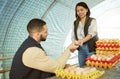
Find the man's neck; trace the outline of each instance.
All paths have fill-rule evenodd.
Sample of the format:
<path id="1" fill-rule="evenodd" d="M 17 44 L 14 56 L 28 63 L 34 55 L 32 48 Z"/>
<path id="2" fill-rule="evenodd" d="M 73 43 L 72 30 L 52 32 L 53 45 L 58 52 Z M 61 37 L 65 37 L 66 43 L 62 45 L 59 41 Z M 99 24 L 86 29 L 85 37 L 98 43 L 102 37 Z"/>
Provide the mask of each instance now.
<path id="1" fill-rule="evenodd" d="M 38 38 L 34 36 L 29 36 L 32 38 L 37 42 L 40 43 L 41 42 L 39 38 L 38 40 Z"/>

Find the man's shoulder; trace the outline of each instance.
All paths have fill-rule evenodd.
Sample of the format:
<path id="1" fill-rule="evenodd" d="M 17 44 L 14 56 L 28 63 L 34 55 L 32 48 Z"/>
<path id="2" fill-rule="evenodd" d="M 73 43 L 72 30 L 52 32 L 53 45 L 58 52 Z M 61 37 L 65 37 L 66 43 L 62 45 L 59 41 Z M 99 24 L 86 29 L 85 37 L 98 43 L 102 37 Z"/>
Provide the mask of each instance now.
<path id="1" fill-rule="evenodd" d="M 44 54 L 45 56 L 45 52 L 40 48 L 36 47 L 30 47 L 26 49 L 23 54 L 25 55 L 29 55 L 27 54 L 32 55 L 39 55 L 39 54 L 43 55 Z"/>
<path id="2" fill-rule="evenodd" d="M 41 51 L 42 49 L 38 47 L 30 47 L 25 50 L 36 51 Z"/>

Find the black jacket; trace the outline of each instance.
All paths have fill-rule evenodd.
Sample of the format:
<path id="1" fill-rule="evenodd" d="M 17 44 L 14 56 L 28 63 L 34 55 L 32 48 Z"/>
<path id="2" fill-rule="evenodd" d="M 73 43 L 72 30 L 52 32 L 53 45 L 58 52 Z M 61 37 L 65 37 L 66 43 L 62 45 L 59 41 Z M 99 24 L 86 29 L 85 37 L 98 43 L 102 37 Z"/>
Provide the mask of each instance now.
<path id="1" fill-rule="evenodd" d="M 88 44 L 89 50 L 89 52 L 95 51 L 96 46 L 96 42 L 98 39 L 98 35 L 96 35 L 88 41 L 83 44 Z M 87 17 L 86 20 L 84 28 L 84 34 L 86 37 L 88 33 L 88 29 L 91 23 L 92 19 L 95 19 L 93 18 Z M 74 23 L 74 29 L 75 39 L 78 40 L 77 33 L 77 29 L 79 24 L 80 23 L 75 20 Z"/>
<path id="2" fill-rule="evenodd" d="M 22 57 L 23 53 L 27 48 L 32 47 L 38 47 L 44 50 L 39 43 L 38 43 L 33 39 L 30 37 L 28 37 L 22 44 L 16 53 L 13 59 L 13 60 L 10 73 L 10 75 L 9 73 L 10 79 L 47 79 L 45 78 L 50 77 L 54 75 L 54 74 L 46 72 L 45 72 L 31 68 L 24 65 L 22 61 Z"/>

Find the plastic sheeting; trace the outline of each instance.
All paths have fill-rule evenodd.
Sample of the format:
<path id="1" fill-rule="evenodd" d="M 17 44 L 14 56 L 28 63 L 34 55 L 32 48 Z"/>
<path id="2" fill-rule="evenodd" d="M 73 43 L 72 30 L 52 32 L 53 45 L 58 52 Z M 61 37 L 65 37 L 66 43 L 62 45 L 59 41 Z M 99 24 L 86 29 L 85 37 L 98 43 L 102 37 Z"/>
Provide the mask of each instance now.
<path id="1" fill-rule="evenodd" d="M 64 50 L 67 45 L 64 46 L 66 39 L 71 28 L 73 24 L 73 22 L 75 18 L 74 11 L 76 3 L 80 2 L 81 1 L 85 1 L 89 6 L 91 8 L 99 3 L 104 0 L 34 0 L 0 0 L 0 55 L 1 57 L 14 56 L 14 55 L 16 51 L 23 41 L 27 38 L 28 34 L 26 28 L 27 23 L 33 18 L 38 18 L 42 19 L 47 22 L 49 34 L 47 38 L 46 42 L 43 42 L 42 45 L 49 56 L 54 59 L 58 58 Z M 11 61 L 13 60 L 6 60 L 8 61 L 3 61 L 2 66 L 4 68 L 9 68 L 11 65 Z M 2 79 L 8 79 L 8 76 L 5 76 L 8 74 L 3 74 L 4 78 Z"/>

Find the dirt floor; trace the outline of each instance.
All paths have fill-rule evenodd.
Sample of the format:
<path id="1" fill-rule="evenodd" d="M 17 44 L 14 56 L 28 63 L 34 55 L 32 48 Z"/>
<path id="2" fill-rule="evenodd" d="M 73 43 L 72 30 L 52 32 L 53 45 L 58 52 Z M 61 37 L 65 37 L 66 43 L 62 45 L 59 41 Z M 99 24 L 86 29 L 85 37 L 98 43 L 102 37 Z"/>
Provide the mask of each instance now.
<path id="1" fill-rule="evenodd" d="M 115 67 L 114 67 L 111 69 L 100 69 L 103 70 L 105 71 L 105 74 L 99 79 L 120 79 L 120 62 L 116 64 Z"/>

